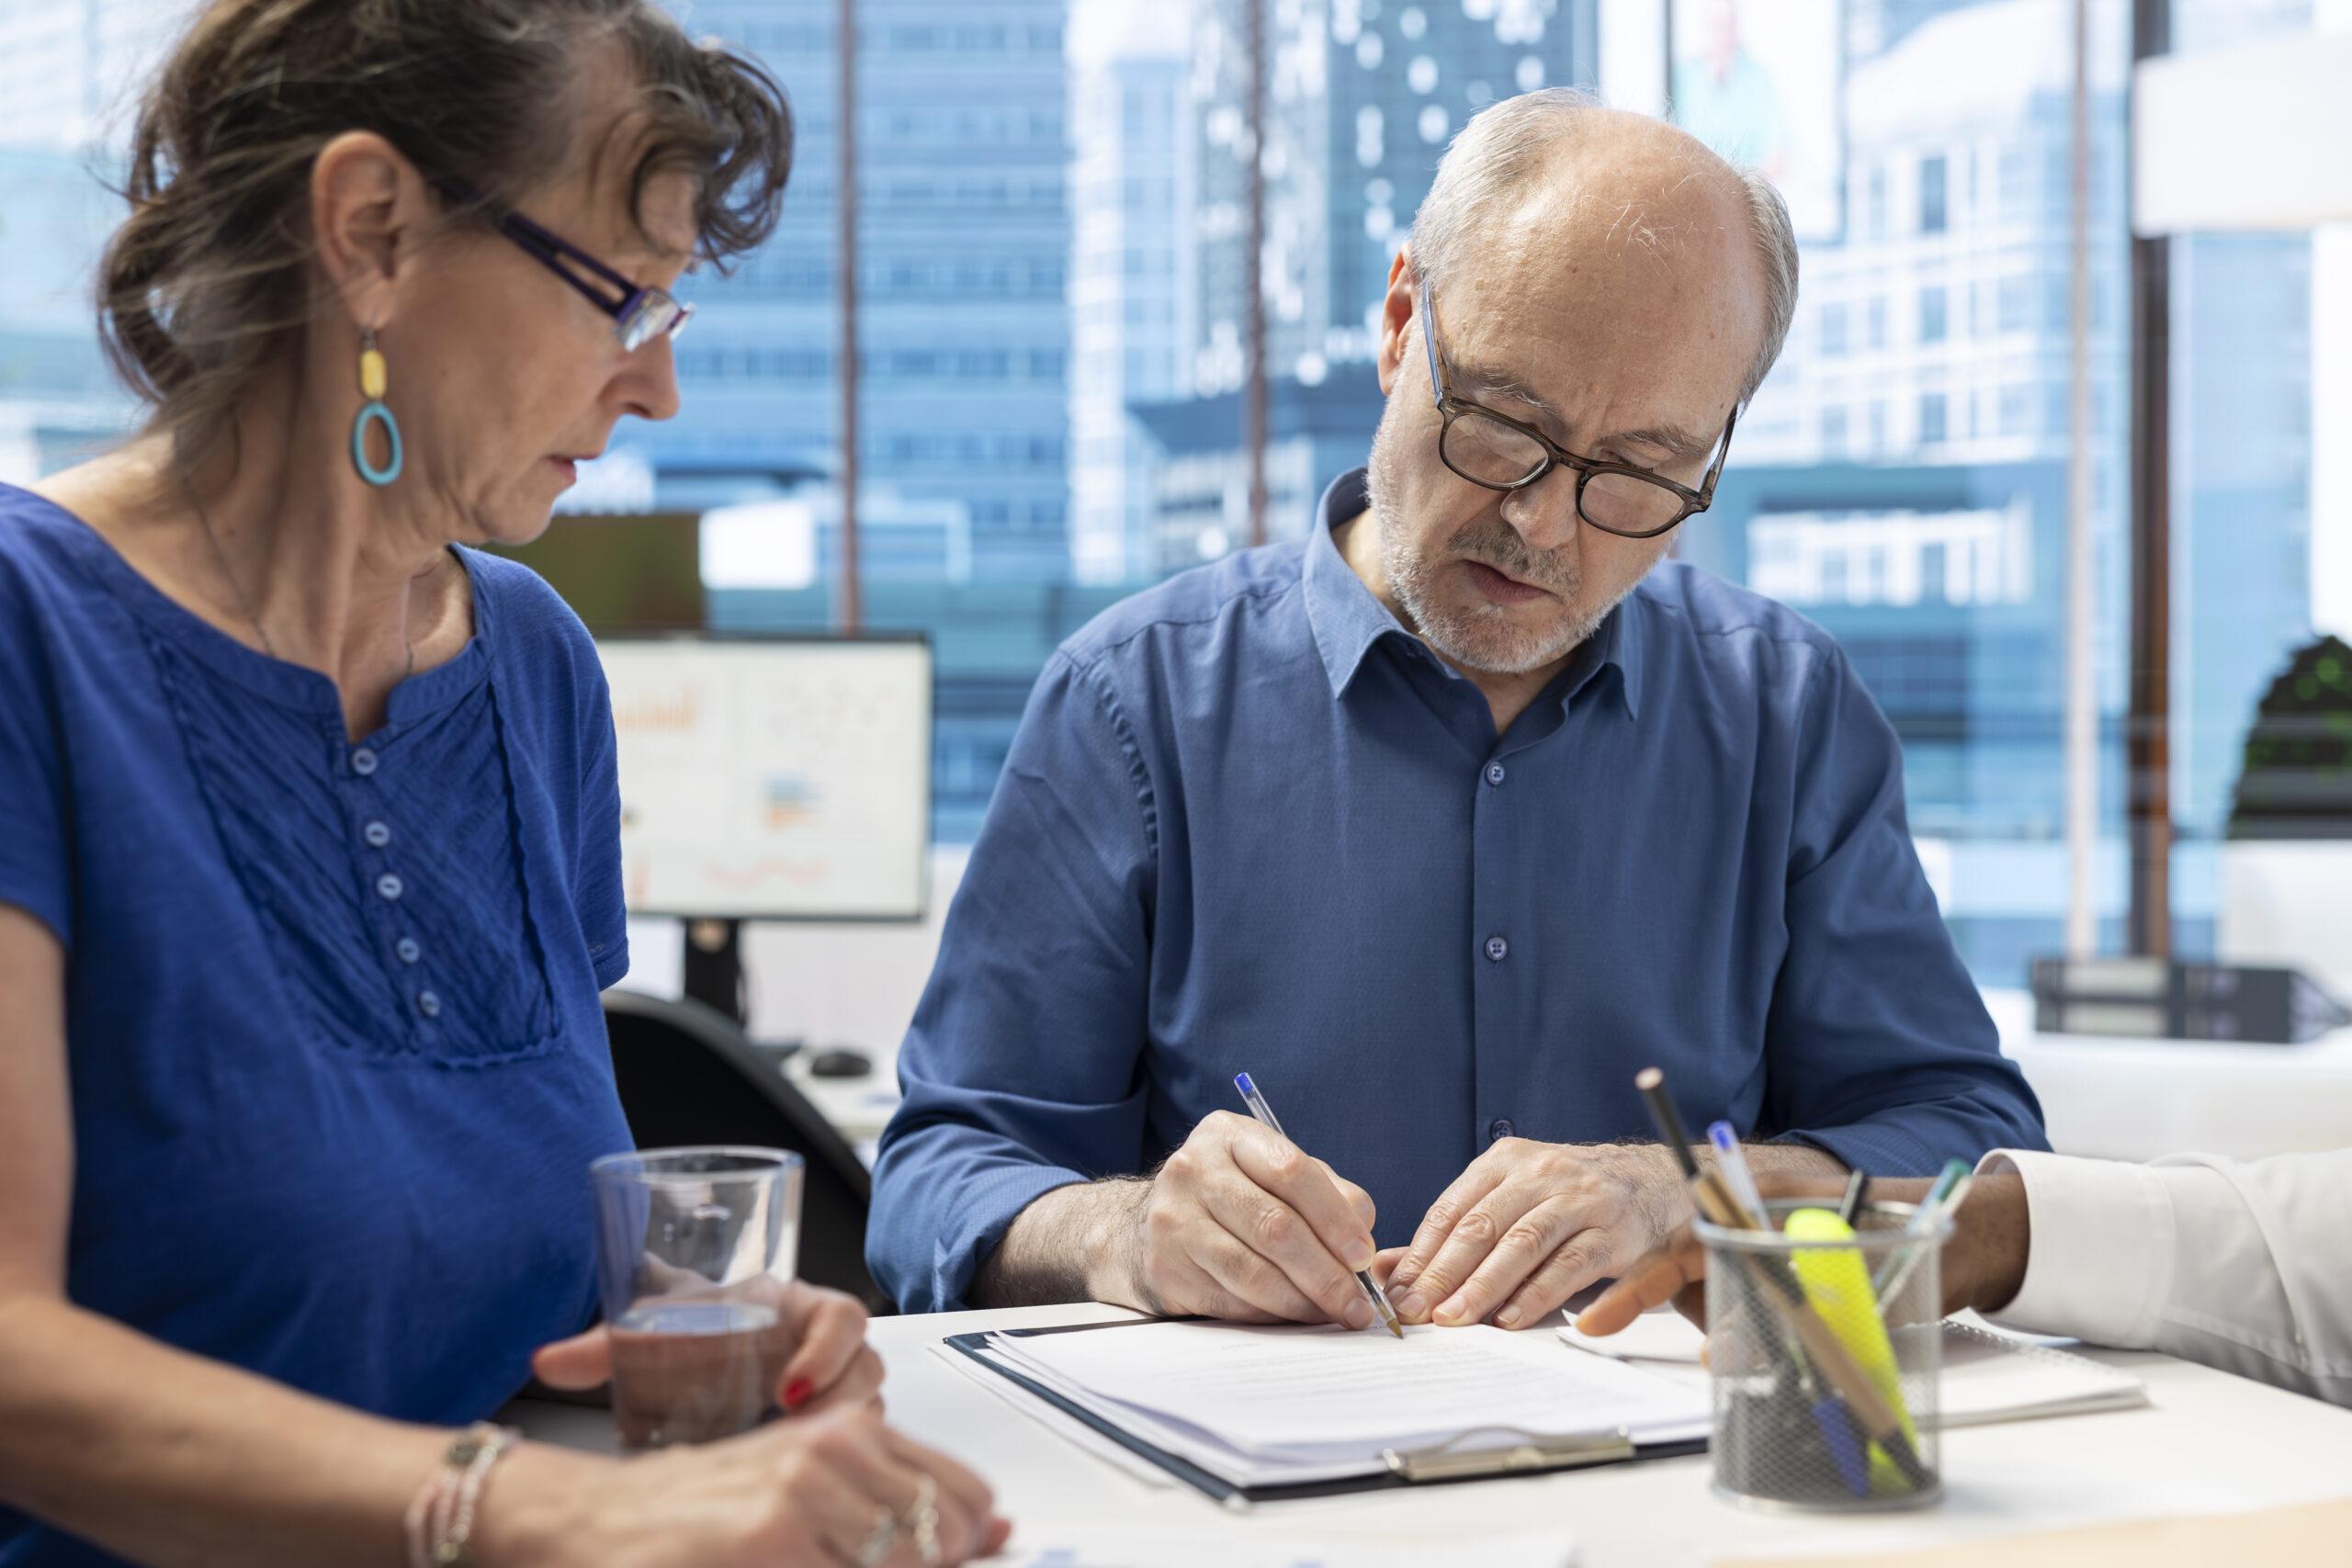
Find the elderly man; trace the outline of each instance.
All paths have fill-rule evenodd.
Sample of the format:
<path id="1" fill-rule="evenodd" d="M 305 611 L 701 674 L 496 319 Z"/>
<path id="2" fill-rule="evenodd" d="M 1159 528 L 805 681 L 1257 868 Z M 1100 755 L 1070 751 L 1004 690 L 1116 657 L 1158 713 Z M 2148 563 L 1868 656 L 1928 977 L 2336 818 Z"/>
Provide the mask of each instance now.
<path id="1" fill-rule="evenodd" d="M 1663 558 L 1678 525 L 1707 505 L 1741 406 L 1774 360 L 1793 310 L 1796 254 L 1780 198 L 1663 124 L 1552 91 L 1505 101 L 1473 120 L 1442 162 L 1383 301 L 1379 378 L 1388 400 L 1366 470 L 1333 483 L 1309 536 L 1184 574 L 1112 610 L 1059 649 L 1033 694 L 899 1060 L 906 1100 L 884 1137 L 869 1261 L 908 1309 L 1096 1298 L 1160 1313 L 1365 1324 L 1358 1270 L 1389 1244 L 1396 1308 L 1408 1322 L 1528 1324 L 1665 1238 L 1685 1210 L 1668 1152 L 1642 1144 L 1636 1069 L 1661 1064 L 1689 1119 L 1729 1118 L 1764 1170 L 1911 1173 L 2042 1137 L 2036 1101 L 2009 1064 L 1943 929 L 1905 829 L 1896 740 L 1830 639 L 1788 611 Z M 1282 1113 L 1288 1139 L 1238 1115 L 1234 1075 L 1249 1070 Z"/>

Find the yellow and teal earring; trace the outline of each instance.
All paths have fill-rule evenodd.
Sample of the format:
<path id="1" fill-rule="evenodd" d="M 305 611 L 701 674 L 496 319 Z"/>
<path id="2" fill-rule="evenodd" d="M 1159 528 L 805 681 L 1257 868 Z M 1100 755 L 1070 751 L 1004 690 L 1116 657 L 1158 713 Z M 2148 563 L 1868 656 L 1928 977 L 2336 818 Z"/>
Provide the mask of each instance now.
<path id="1" fill-rule="evenodd" d="M 383 400 L 387 386 L 386 366 L 371 329 L 363 330 L 359 368 L 360 389 L 366 400 L 354 423 L 352 434 L 352 457 L 361 479 L 374 487 L 389 486 L 399 478 L 402 466 L 402 444 L 397 422 Z M 371 423 L 381 423 L 390 447 L 386 462 L 380 468 L 371 461 L 368 448 L 368 434 Z"/>

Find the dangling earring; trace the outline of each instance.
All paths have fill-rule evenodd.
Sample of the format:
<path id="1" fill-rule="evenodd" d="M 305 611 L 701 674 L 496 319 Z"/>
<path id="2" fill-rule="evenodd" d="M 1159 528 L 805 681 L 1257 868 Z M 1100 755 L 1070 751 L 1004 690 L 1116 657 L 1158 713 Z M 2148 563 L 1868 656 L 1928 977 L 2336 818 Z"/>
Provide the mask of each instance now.
<path id="1" fill-rule="evenodd" d="M 381 488 L 398 479 L 402 468 L 402 445 L 397 422 L 383 400 L 387 385 L 386 366 L 372 329 L 363 329 L 359 369 L 360 389 L 366 400 L 354 423 L 352 434 L 352 457 L 359 476 L 368 484 Z M 381 423 L 389 441 L 389 457 L 381 468 L 372 464 L 368 454 L 368 431 L 372 421 Z"/>

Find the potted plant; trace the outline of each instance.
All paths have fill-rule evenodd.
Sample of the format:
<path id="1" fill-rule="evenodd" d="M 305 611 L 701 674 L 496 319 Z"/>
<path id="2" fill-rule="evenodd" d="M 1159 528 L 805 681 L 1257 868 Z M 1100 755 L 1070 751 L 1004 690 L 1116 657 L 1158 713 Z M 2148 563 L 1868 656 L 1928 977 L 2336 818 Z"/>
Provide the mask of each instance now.
<path id="1" fill-rule="evenodd" d="M 2222 852 L 2218 948 L 2225 962 L 2292 964 L 2341 996 L 2352 995 L 2352 647 L 2333 635 L 2322 637 L 2297 651 L 2259 703 L 2246 742 Z"/>

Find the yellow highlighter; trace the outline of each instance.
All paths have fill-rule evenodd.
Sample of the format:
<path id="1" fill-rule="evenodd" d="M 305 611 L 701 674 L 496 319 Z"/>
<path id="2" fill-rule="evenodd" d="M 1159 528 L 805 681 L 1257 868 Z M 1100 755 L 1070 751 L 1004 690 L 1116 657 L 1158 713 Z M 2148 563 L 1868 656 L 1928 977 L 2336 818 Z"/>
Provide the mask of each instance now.
<path id="1" fill-rule="evenodd" d="M 1906 1439 L 1916 1447 L 1917 1432 L 1902 1399 L 1898 1369 L 1885 1326 L 1876 1306 L 1868 1269 L 1859 1249 L 1810 1245 L 1792 1250 L 1791 1262 L 1810 1305 L 1831 1330 L 1894 1413 Z M 1806 1207 L 1790 1213 L 1784 1230 L 1789 1240 L 1811 1244 L 1853 1242 L 1854 1231 L 1832 1211 Z M 1899 1471 L 1875 1441 L 1869 1450 L 1872 1490 L 1902 1490 L 1905 1486 Z"/>

